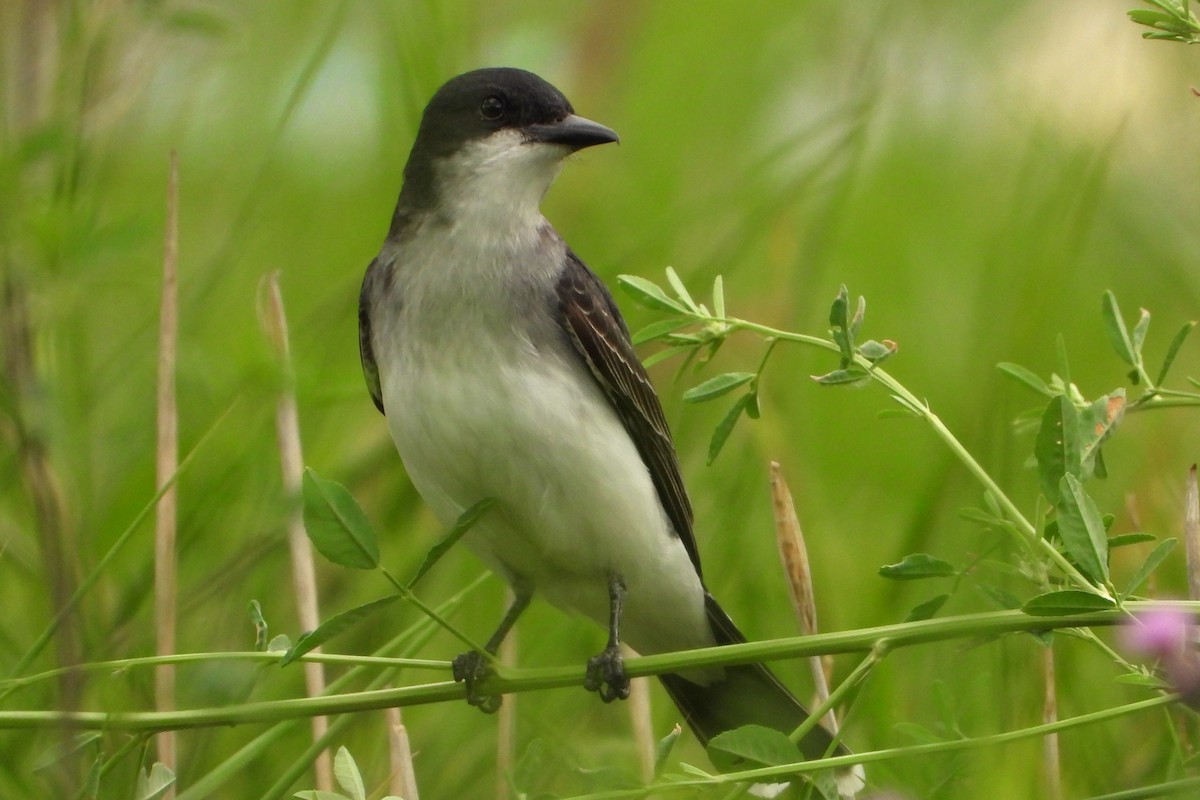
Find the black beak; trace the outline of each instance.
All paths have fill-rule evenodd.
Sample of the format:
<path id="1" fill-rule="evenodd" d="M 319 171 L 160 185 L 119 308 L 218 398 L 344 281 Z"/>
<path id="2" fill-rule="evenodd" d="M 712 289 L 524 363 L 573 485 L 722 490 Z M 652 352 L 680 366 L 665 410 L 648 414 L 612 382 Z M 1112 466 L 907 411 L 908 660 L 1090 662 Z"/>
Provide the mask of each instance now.
<path id="1" fill-rule="evenodd" d="M 527 126 L 524 130 L 529 142 L 560 144 L 578 150 L 595 145 L 619 141 L 618 135 L 608 127 L 577 115 L 571 114 L 559 121 L 547 124 L 535 124 Z"/>

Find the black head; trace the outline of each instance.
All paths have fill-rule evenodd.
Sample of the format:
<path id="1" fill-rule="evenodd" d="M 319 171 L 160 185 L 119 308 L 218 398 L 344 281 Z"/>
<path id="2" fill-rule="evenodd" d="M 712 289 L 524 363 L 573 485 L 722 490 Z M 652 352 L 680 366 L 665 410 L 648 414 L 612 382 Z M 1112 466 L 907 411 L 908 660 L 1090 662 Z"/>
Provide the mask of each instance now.
<path id="1" fill-rule="evenodd" d="M 558 89 L 531 72 L 514 68 L 487 68 L 464 73 L 445 83 L 434 95 L 425 108 L 405 173 L 404 197 L 410 206 L 429 206 L 436 196 L 434 182 L 436 161 L 453 156 L 469 144 L 503 132 L 516 132 L 525 143 L 562 145 L 564 154 L 593 145 L 617 141 L 616 134 L 604 126 L 575 115 L 572 105 Z"/>

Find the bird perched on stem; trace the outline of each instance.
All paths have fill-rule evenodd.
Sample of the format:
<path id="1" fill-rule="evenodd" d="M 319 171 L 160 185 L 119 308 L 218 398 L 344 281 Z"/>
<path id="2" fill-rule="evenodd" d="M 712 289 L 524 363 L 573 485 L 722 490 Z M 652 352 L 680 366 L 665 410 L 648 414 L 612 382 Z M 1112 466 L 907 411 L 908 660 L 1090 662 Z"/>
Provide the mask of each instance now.
<path id="1" fill-rule="evenodd" d="M 495 501 L 463 541 L 514 588 L 515 600 L 485 648 L 491 655 L 536 593 L 607 628 L 608 646 L 588 661 L 586 685 L 608 701 L 629 695 L 619 642 L 647 655 L 746 641 L 705 587 L 693 530 L 693 513 L 658 397 L 633 349 L 627 328 L 609 292 L 543 216 L 538 206 L 568 154 L 619 139 L 611 129 L 576 114 L 563 94 L 533 73 L 498 67 L 461 74 L 440 88 L 425 108 L 386 241 L 364 278 L 360 300 L 360 350 L 369 391 L 387 424 L 412 482 L 438 518 L 448 525 L 484 497 Z M 763 665 L 700 668 L 660 678 L 696 735 L 704 742 L 719 733 L 752 723 L 791 733 L 808 713 Z M 494 711 L 500 700 L 476 692 L 490 661 L 484 653 L 466 653 L 454 661 L 454 677 L 465 682 L 470 703 Z M 798 745 L 806 759 L 847 752 L 818 725 Z"/>

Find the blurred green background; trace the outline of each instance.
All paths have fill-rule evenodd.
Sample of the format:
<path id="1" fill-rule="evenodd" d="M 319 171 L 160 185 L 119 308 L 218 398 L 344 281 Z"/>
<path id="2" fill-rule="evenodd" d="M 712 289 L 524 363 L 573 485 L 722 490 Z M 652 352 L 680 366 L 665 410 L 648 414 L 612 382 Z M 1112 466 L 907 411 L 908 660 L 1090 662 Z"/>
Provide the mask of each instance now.
<path id="1" fill-rule="evenodd" d="M 723 274 L 731 315 L 820 335 L 839 283 L 869 298 L 865 335 L 900 343 L 889 370 L 925 399 L 1031 516 L 1037 508 L 1030 441 L 1011 422 L 1039 398 L 994 369 L 998 361 L 1017 361 L 1046 376 L 1055 368 L 1055 336 L 1065 337 L 1074 381 L 1091 397 L 1121 385 L 1125 371 L 1106 343 L 1098 309 L 1104 289 L 1155 314 L 1147 350 L 1157 360 L 1176 328 L 1200 314 L 1200 108 L 1197 51 L 1143 39 L 1125 14 L 1135 0 L 919 2 L 354 2 L 5 2 L 0 10 L 4 71 L 0 163 L 0 247 L 6 284 L 25 298 L 37 391 L 17 401 L 9 357 L 0 399 L 0 660 L 6 675 L 52 617 L 43 534 L 17 450 L 22 431 L 42 441 L 63 500 L 62 559 L 68 585 L 88 573 L 153 493 L 156 342 L 168 152 L 178 150 L 181 178 L 179 399 L 184 453 L 232 403 L 234 408 L 180 482 L 180 652 L 247 650 L 254 641 L 246 603 L 259 599 L 274 633 L 297 635 L 274 426 L 278 373 L 254 315 L 261 275 L 279 269 L 289 316 L 306 464 L 351 488 L 381 532 L 385 562 L 400 576 L 412 571 L 440 531 L 411 488 L 359 373 L 355 319 L 359 280 L 385 234 L 422 105 L 446 78 L 479 65 L 520 65 L 557 84 L 582 114 L 616 128 L 622 144 L 574 157 L 543 206 L 547 216 L 610 286 L 622 272 L 657 280 L 673 264 L 700 300 Z M 876 416 L 892 402 L 878 389 L 819 388 L 807 377 L 836 367 L 828 353 L 781 347 L 766 373 L 761 421 L 741 423 L 714 466 L 704 466 L 709 436 L 726 403 L 684 407 L 681 392 L 716 371 L 754 369 L 762 346 L 750 336 L 724 348 L 708 371 L 673 383 L 671 361 L 653 369 L 691 489 L 709 584 L 752 639 L 796 633 L 774 543 L 766 464 L 779 460 L 791 484 L 810 549 L 822 629 L 840 630 L 894 622 L 948 585 L 886 582 L 875 571 L 917 550 L 963 564 L 983 554 L 1004 561 L 1008 542 L 958 517 L 981 493 L 933 434 L 917 422 Z M 914 743 L 905 723 L 977 736 L 1041 721 L 1041 645 L 1024 635 L 985 643 L 947 643 L 897 652 L 878 668 L 856 702 L 845 738 L 861 750 Z M 1119 531 L 1179 536 L 1185 471 L 1200 454 L 1196 413 L 1168 411 L 1130 417 L 1106 451 L 1110 477 L 1091 490 Z M 518 751 L 539 740 L 546 750 L 545 786 L 582 791 L 598 766 L 637 772 L 625 710 L 573 689 L 519 697 Z M 458 703 L 405 709 L 422 794 L 432 798 L 489 797 L 494 779 L 496 720 Z M 87 597 L 74 630 L 76 652 L 87 661 L 152 654 L 152 523 L 145 524 Z M 1032 741 L 984 752 L 890 762 L 872 770 L 873 784 L 915 797 L 1043 797 L 1041 743 Z M 1068 733 L 1061 739 L 1067 795 L 1081 796 L 1170 778 L 1172 726 L 1159 714 Z M 181 708 L 302 694 L 301 672 L 221 665 L 179 671 Z M 1143 697 L 1145 691 L 1112 683 L 1118 669 L 1083 641 L 1056 639 L 1061 715 L 1068 716 Z M 602 645 L 603 631 L 537 604 L 519 626 L 520 664 L 578 664 Z M 0 797 L 40 797 L 47 785 L 31 764 L 59 733 L 0 732 Z M 180 787 L 188 787 L 260 731 L 250 726 L 181 733 Z M 151 707 L 151 675 L 143 671 L 88 678 L 80 705 L 110 711 Z M 258 797 L 307 745 L 306 725 L 240 772 L 219 796 Z M 324 616 L 387 593 L 382 579 L 318 564 Z M 346 740 L 371 784 L 387 778 L 383 713 L 362 714 Z M 942 614 L 993 609 L 980 583 L 1027 595 L 1025 585 L 984 564 L 963 582 Z M 420 615 L 400 606 L 391 616 L 335 640 L 335 652 L 368 653 Z M 500 617 L 503 588 L 493 577 L 454 619 L 482 640 Z M 438 564 L 421 595 L 437 603 L 483 569 L 464 549 Z M 1158 596 L 1185 592 L 1179 553 L 1154 578 Z M 48 688 L 14 694 L 3 708 L 53 708 L 60 699 Z M 656 734 L 666 734 L 678 714 L 655 687 Z M 1128 577 L 1152 544 L 1116 554 L 1114 574 Z M 129 766 L 107 777 L 103 796 L 128 797 Z M 779 663 L 779 674 L 807 695 L 807 665 Z M 1196 343 L 1182 352 L 1175 375 L 1200 375 Z M 459 644 L 439 635 L 421 655 L 449 659 Z M 616 292 L 634 329 L 656 318 Z M 676 756 L 707 765 L 688 736 Z M 49 648 L 29 671 L 54 667 L 59 646 Z"/>

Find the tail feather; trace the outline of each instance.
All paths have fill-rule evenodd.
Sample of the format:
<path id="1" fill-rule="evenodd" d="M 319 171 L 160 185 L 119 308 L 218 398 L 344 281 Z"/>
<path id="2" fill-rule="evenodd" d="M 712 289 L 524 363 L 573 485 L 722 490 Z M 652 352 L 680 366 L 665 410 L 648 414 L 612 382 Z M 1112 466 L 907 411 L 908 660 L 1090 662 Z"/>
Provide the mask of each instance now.
<path id="1" fill-rule="evenodd" d="M 677 674 L 660 675 L 660 679 L 674 702 L 697 737 L 705 744 L 717 734 L 753 723 L 789 734 L 807 718 L 810 714 L 788 689 L 762 663 L 724 667 L 722 680 L 703 685 L 690 681 Z M 745 638 L 712 596 L 706 593 L 706 612 L 718 645 L 746 642 Z M 798 745 L 806 759 L 818 759 L 829 754 L 844 755 L 850 752 L 843 744 L 833 745 L 833 737 L 822 725 L 816 725 Z"/>

